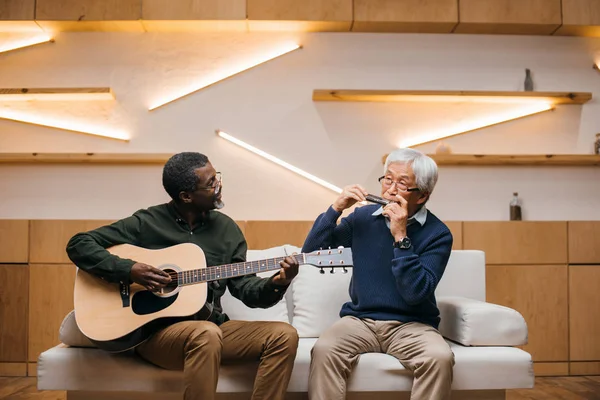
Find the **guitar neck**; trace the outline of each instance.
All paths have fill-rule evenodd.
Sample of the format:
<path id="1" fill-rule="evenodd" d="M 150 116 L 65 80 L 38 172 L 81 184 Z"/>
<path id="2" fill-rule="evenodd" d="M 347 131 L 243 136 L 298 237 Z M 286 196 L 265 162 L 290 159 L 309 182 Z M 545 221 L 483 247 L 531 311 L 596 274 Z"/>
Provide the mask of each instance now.
<path id="1" fill-rule="evenodd" d="M 178 281 L 178 285 L 183 286 L 241 276 L 268 271 L 278 270 L 282 267 L 278 264 L 286 258 L 285 256 L 268 259 L 246 262 L 235 263 L 190 270 L 177 273 Z M 295 258 L 300 265 L 305 262 L 304 254 L 296 254 L 289 256 Z"/>

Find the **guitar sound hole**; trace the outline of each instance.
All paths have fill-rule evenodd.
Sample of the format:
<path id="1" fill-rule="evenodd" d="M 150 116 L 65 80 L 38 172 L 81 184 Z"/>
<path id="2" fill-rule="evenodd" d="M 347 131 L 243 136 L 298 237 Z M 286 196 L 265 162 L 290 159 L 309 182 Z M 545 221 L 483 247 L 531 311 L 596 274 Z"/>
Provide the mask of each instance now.
<path id="1" fill-rule="evenodd" d="M 166 287 L 162 288 L 162 293 L 160 294 L 166 295 L 171 293 L 177 289 L 178 288 L 177 271 L 174 270 L 169 268 L 167 268 L 163 270 L 170 275 L 171 275 L 172 280 Z"/>

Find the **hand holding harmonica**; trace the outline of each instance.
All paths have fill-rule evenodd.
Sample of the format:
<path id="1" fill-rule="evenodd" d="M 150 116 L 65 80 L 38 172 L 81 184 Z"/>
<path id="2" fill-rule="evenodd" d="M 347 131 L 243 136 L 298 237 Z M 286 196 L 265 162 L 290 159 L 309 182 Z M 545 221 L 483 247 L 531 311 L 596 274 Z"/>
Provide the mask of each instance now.
<path id="1" fill-rule="evenodd" d="M 333 209 L 339 212 L 351 207 L 356 203 L 366 201 L 366 197 L 368 193 L 365 188 L 358 184 L 355 184 L 344 187 L 342 192 L 332 205 Z"/>

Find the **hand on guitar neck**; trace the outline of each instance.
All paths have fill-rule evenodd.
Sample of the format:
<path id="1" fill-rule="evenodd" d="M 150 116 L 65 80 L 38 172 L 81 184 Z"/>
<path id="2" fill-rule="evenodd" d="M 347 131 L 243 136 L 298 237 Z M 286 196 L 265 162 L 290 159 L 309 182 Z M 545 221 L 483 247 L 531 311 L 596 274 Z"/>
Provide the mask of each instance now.
<path id="1" fill-rule="evenodd" d="M 150 291 L 158 291 L 159 289 L 164 287 L 171 282 L 171 276 L 167 272 L 143 263 L 135 263 L 132 267 L 130 275 L 133 282 L 140 284 Z"/>

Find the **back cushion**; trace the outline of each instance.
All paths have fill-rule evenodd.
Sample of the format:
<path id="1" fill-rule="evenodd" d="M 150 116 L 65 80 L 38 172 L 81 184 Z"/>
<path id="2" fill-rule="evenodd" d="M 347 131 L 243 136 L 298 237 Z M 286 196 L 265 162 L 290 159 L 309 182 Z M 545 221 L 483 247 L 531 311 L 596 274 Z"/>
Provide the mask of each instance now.
<path id="1" fill-rule="evenodd" d="M 338 320 L 341 307 L 345 302 L 350 301 L 349 286 L 352 274 L 352 269 L 348 268 L 348 273 L 344 274 L 342 270 L 336 269 L 333 275 L 325 267 L 325 274 L 320 274 L 319 269 L 309 265 L 301 265 L 299 274 L 294 281 L 292 288 L 293 300 L 294 305 L 292 323 L 297 330 L 300 337 L 317 337 L 328 327 Z M 436 297 L 447 296 L 460 296 L 485 301 L 485 259 L 483 251 L 469 250 L 457 250 L 452 253 L 443 277 L 436 291 Z"/>
<path id="2" fill-rule="evenodd" d="M 275 305 L 267 309 L 255 308 L 249 308 L 239 300 L 231 295 L 228 289 L 221 299 L 224 312 L 233 320 L 260 321 L 273 321 L 290 322 L 290 314 L 288 310 L 287 298 L 291 296 L 289 287 L 288 291 L 282 300 Z M 262 250 L 247 250 L 247 261 L 254 261 L 286 256 L 294 251 L 299 252 L 298 248 L 288 245 L 284 245 Z M 274 270 L 256 274 L 260 277 L 267 278 L 278 272 Z"/>
<path id="3" fill-rule="evenodd" d="M 342 304 L 350 300 L 349 293 L 349 285 L 352 274 L 352 268 L 348 268 L 347 273 L 343 273 L 342 269 L 335 269 L 332 275 L 328 269 L 324 269 L 325 273 L 321 274 L 320 269 L 310 265 L 301 265 L 299 274 L 295 279 L 292 286 L 292 292 L 294 307 L 292 323 L 297 330 L 300 337 L 317 337 L 328 327 L 339 319 L 339 314 Z"/>
<path id="4" fill-rule="evenodd" d="M 476 300 L 485 301 L 486 297 L 485 286 L 485 252 L 478 250 L 454 250 L 452 253 L 442 278 L 435 292 L 437 298 L 448 296 L 453 296 L 464 297 Z"/>

